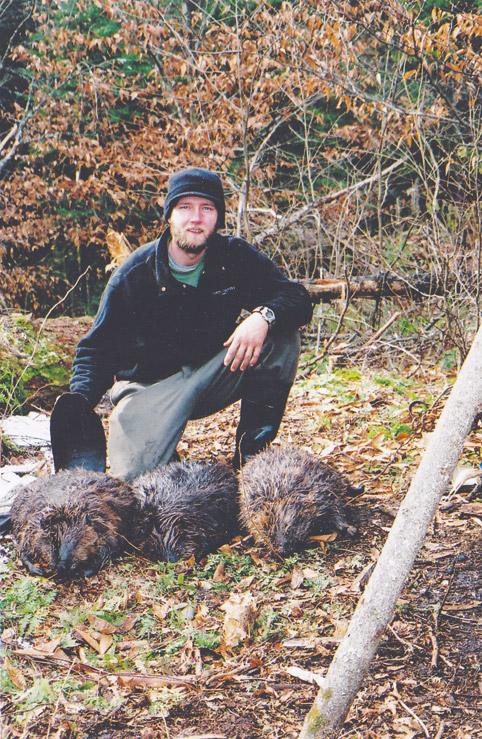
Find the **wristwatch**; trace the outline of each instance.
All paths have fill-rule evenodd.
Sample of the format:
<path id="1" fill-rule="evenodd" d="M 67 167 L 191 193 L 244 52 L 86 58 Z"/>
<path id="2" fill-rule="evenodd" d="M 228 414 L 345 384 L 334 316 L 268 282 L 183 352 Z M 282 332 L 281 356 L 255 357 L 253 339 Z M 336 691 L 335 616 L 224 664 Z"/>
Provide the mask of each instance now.
<path id="1" fill-rule="evenodd" d="M 274 326 L 276 322 L 276 318 L 275 314 L 272 309 L 266 306 L 259 306 L 253 309 L 252 313 L 259 313 L 265 319 L 268 324 L 268 328 L 270 329 Z"/>

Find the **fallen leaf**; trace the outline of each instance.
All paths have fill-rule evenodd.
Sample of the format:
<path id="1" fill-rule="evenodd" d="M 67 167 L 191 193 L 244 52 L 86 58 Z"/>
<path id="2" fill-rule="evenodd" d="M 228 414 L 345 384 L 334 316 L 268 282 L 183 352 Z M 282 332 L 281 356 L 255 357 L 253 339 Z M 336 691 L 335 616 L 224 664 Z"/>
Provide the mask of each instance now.
<path id="1" fill-rule="evenodd" d="M 46 653 L 51 653 L 51 654 L 55 653 L 58 648 L 58 646 L 63 637 L 60 635 L 54 639 L 47 642 L 40 642 L 36 644 L 36 648 Z"/>
<path id="2" fill-rule="evenodd" d="M 99 654 L 104 655 L 113 644 L 113 639 L 111 635 L 107 634 L 102 634 L 99 641 L 99 650 L 100 648 Z"/>
<path id="3" fill-rule="evenodd" d="M 95 651 L 100 654 L 104 654 L 103 647 L 99 640 L 95 638 L 92 634 L 85 630 L 79 625 L 74 628 L 74 634 L 78 636 L 86 643 Z"/>
<path id="4" fill-rule="evenodd" d="M 370 562 L 362 571 L 353 582 L 351 586 L 351 592 L 359 592 L 363 590 L 367 584 L 373 570 L 375 568 L 376 562 Z"/>
<path id="5" fill-rule="evenodd" d="M 168 600 L 166 603 L 160 604 L 154 603 L 152 606 L 152 612 L 160 621 L 164 620 L 171 609 L 173 604 L 173 600 Z"/>
<path id="6" fill-rule="evenodd" d="M 212 580 L 215 582 L 223 582 L 225 579 L 225 573 L 224 562 L 221 560 L 217 566 L 213 574 Z"/>
<path id="7" fill-rule="evenodd" d="M 255 575 L 250 575 L 243 578 L 242 579 L 239 584 L 241 587 L 248 588 L 251 586 L 255 579 Z"/>
<path id="8" fill-rule="evenodd" d="M 15 686 L 20 689 L 25 689 L 27 684 L 26 680 L 21 670 L 13 665 L 6 656 L 3 661 L 3 664 L 8 674 L 10 679 Z"/>
<path id="9" fill-rule="evenodd" d="M 335 563 L 334 568 L 334 570 L 335 574 L 340 571 L 344 570 L 346 567 L 346 561 L 343 559 Z"/>
<path id="10" fill-rule="evenodd" d="M 295 589 L 299 588 L 305 579 L 305 575 L 302 569 L 299 565 L 294 565 L 291 576 L 291 588 Z"/>
<path id="11" fill-rule="evenodd" d="M 245 594 L 240 594 L 234 593 L 229 598 L 220 608 L 226 612 L 223 628 L 225 642 L 227 646 L 235 646 L 249 635 L 250 627 L 254 621 L 256 616 L 256 600 L 249 593 Z"/>
<path id="12" fill-rule="evenodd" d="M 16 629 L 13 627 L 12 627 L 5 629 L 2 633 L 2 641 L 5 643 L 10 643 L 15 640 L 16 636 Z"/>
<path id="13" fill-rule="evenodd" d="M 134 626 L 138 620 L 139 617 L 138 614 L 131 614 L 126 617 L 122 623 L 121 627 L 121 630 L 126 632 L 132 630 Z"/>
<path id="14" fill-rule="evenodd" d="M 304 568 L 302 571 L 305 579 L 315 579 L 319 578 L 321 573 L 317 570 L 315 570 L 311 568 Z"/>
<path id="15" fill-rule="evenodd" d="M 334 623 L 335 629 L 333 634 L 333 638 L 340 638 L 344 637 L 348 629 L 350 621 L 347 619 L 340 619 Z"/>
<path id="16" fill-rule="evenodd" d="M 93 614 L 88 614 L 87 619 L 92 627 L 97 631 L 103 634 L 111 634 L 116 633 L 119 631 L 118 627 L 103 619 Z"/>

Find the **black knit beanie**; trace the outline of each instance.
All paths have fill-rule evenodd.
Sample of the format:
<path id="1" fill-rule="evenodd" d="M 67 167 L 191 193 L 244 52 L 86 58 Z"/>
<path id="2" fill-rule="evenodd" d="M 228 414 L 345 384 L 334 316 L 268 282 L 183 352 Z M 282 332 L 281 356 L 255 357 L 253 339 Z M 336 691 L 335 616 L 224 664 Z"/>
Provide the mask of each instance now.
<path id="1" fill-rule="evenodd" d="M 185 196 L 192 196 L 205 197 L 213 202 L 218 212 L 217 228 L 224 228 L 225 224 L 225 204 L 223 187 L 221 180 L 218 175 L 208 170 L 196 167 L 192 167 L 174 174 L 169 178 L 168 189 L 164 204 L 164 218 L 167 222 L 172 210 L 179 199 Z"/>

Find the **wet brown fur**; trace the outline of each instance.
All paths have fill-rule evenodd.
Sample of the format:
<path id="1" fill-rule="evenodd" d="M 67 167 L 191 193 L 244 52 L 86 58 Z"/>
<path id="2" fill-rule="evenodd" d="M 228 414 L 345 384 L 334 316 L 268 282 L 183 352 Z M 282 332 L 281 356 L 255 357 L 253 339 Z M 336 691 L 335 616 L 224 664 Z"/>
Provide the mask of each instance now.
<path id="1" fill-rule="evenodd" d="M 209 464 L 193 460 L 187 460 L 162 466 L 134 481 L 134 488 L 139 498 L 143 500 L 136 543 L 142 555 L 151 560 L 172 562 L 193 556 L 198 560 L 230 540 L 238 530 L 239 505 L 237 480 L 230 467 L 224 464 Z"/>
<path id="2" fill-rule="evenodd" d="M 31 574 L 47 576 L 54 575 L 66 578 L 93 575 L 103 566 L 126 549 L 132 523 L 137 509 L 137 502 L 131 486 L 123 481 L 106 474 L 81 470 L 65 471 L 42 477 L 20 489 L 13 503 L 11 513 L 12 529 L 17 550 L 22 561 Z"/>
<path id="3" fill-rule="evenodd" d="M 265 546 L 271 551 L 283 557 L 305 548 L 310 536 L 337 530 L 353 534 L 356 529 L 346 519 L 343 503 L 351 487 L 346 477 L 330 466 L 319 461 L 313 454 L 297 448 L 286 447 L 272 447 L 260 453 L 247 462 L 240 472 L 240 503 L 242 524 L 253 536 L 256 542 Z"/>

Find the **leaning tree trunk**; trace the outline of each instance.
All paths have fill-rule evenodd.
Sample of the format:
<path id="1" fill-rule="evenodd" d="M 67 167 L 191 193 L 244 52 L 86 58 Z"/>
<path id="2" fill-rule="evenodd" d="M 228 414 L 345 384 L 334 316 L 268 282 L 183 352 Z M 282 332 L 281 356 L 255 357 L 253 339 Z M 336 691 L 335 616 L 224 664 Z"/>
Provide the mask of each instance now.
<path id="1" fill-rule="evenodd" d="M 305 720 L 299 739 L 324 739 L 338 736 L 353 700 L 365 676 L 385 629 L 391 618 L 395 605 L 421 546 L 440 499 L 446 490 L 477 411 L 482 404 L 482 327 L 476 336 L 471 349 L 461 370 L 407 494 L 399 510 L 374 571 L 353 615 L 349 628 L 336 653 L 314 703 Z"/>

